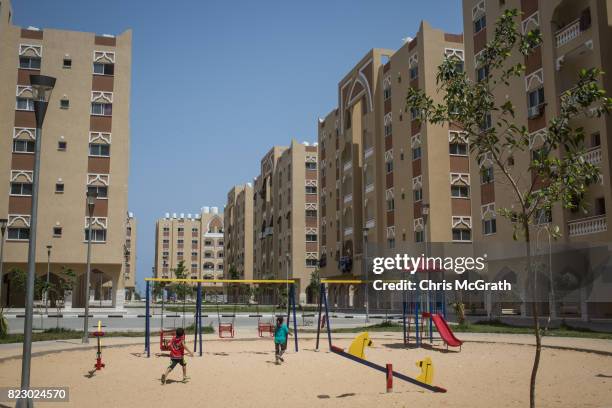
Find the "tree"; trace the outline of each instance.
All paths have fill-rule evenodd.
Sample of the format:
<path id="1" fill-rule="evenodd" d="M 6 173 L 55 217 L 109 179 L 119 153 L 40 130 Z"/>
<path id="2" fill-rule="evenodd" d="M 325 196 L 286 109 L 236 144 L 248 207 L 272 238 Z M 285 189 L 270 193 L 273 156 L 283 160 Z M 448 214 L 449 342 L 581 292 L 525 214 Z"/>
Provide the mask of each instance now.
<path id="1" fill-rule="evenodd" d="M 493 93 L 503 94 L 503 88 L 510 88 L 512 81 L 521 78 L 527 68 L 521 63 L 513 64 L 509 60 L 513 52 L 518 52 L 524 56 L 530 55 L 541 42 L 541 35 L 536 29 L 522 35 L 518 30 L 517 21 L 519 14 L 517 10 L 506 10 L 496 23 L 493 39 L 483 49 L 478 62 L 480 66 L 488 67 L 488 76 L 478 83 L 470 80 L 453 59 L 444 60 L 437 73 L 438 93 L 442 95 L 441 104 L 418 89 L 409 89 L 405 107 L 415 110 L 423 121 L 438 125 L 452 123 L 462 131 L 470 146 L 470 150 L 480 164 L 489 166 L 502 175 L 503 182 L 507 184 L 511 200 L 496 212 L 510 220 L 514 228 L 513 239 L 524 241 L 527 278 L 535 283 L 535 271 L 532 265 L 532 256 L 530 227 L 536 218 L 550 211 L 555 204 L 567 209 L 584 209 L 583 197 L 589 186 L 598 180 L 599 169 L 584 159 L 584 128 L 572 126 L 572 119 L 599 117 L 607 113 L 612 106 L 612 101 L 598 85 L 602 71 L 596 68 L 580 70 L 576 85 L 562 94 L 558 116 L 549 121 L 547 128 L 540 135 L 541 143 L 537 150 L 532 150 L 533 145 L 527 127 L 514 124 L 515 108 L 511 100 L 498 103 Z M 535 285 L 531 284 L 533 298 L 531 304 L 536 348 L 530 381 L 530 406 L 535 407 L 535 386 L 541 352 L 541 331 L 538 318 L 538 305 L 535 299 Z M 519 169 L 508 160 L 521 153 L 532 154 L 527 168 Z M 558 226 L 550 229 L 556 238 L 560 235 Z"/>
<path id="2" fill-rule="evenodd" d="M 57 312 L 56 317 L 56 326 L 59 330 L 59 316 L 63 307 L 65 306 L 65 297 L 66 293 L 72 291 L 76 280 L 76 273 L 70 268 L 64 266 L 57 281 L 49 286 L 49 295 L 53 303 L 55 303 Z"/>
<path id="3" fill-rule="evenodd" d="M 316 302 L 320 295 L 320 272 L 318 268 L 317 270 L 313 271 L 310 276 L 310 282 L 308 287 L 314 301 Z"/>

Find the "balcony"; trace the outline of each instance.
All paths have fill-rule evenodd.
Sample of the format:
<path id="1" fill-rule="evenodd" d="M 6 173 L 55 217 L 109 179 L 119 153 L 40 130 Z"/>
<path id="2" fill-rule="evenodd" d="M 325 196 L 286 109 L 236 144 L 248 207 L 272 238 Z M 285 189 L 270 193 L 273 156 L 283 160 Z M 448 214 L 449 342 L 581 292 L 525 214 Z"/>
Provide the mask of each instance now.
<path id="1" fill-rule="evenodd" d="M 364 159 L 366 159 L 366 160 L 371 156 L 373 155 L 374 151 L 374 147 L 370 147 L 366 149 L 364 153 Z"/>
<path id="2" fill-rule="evenodd" d="M 607 219 L 606 215 L 599 215 L 568 222 L 569 236 L 581 236 L 593 234 L 607 231 Z"/>
<path id="3" fill-rule="evenodd" d="M 353 234 L 353 227 L 346 227 L 344 230 L 344 236 L 348 236 Z"/>
<path id="4" fill-rule="evenodd" d="M 581 32 L 580 27 L 580 19 L 573 20 L 574 21 L 557 31 L 555 35 L 556 48 L 559 48 L 568 43 L 574 39 L 580 36 Z"/>
<path id="5" fill-rule="evenodd" d="M 376 224 L 376 220 L 374 219 L 370 219 L 366 222 L 365 226 L 367 230 L 372 229 L 374 228 Z"/>
<path id="6" fill-rule="evenodd" d="M 365 188 L 365 192 L 366 194 L 371 192 L 374 191 L 374 183 L 368 183 Z"/>
<path id="7" fill-rule="evenodd" d="M 352 168 L 352 161 L 348 160 L 350 161 L 345 162 L 343 166 L 343 171 L 346 172 L 350 171 Z"/>
<path id="8" fill-rule="evenodd" d="M 346 205 L 347 204 L 352 202 L 352 197 L 353 199 L 352 193 L 348 193 L 350 194 L 345 195 L 343 201 Z"/>
<path id="9" fill-rule="evenodd" d="M 584 155 L 583 156 L 586 162 L 587 162 L 593 165 L 597 165 L 601 163 L 602 159 L 602 154 L 601 147 L 597 146 L 586 151 Z"/>

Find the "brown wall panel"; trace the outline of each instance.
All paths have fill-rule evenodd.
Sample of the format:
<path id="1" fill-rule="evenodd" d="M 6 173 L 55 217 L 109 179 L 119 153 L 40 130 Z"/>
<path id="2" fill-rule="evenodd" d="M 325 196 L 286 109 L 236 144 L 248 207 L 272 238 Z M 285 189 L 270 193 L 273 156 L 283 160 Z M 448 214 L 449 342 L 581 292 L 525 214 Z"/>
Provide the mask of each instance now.
<path id="1" fill-rule="evenodd" d="M 36 75 L 40 74 L 40 70 L 20 69 L 18 69 L 17 85 L 21 85 L 28 86 L 30 85 L 30 75 Z"/>
<path id="2" fill-rule="evenodd" d="M 317 219 L 314 217 L 305 217 L 305 223 L 306 227 L 313 227 L 313 228 L 317 227 Z"/>
<path id="3" fill-rule="evenodd" d="M 21 29 L 21 38 L 36 39 L 42 40 L 43 38 L 43 31 L 39 30 L 35 30 Z"/>
<path id="4" fill-rule="evenodd" d="M 526 18 L 530 16 L 535 12 L 538 10 L 538 0 L 521 0 L 521 10 L 523 14 L 522 18 Z"/>
<path id="5" fill-rule="evenodd" d="M 462 43 L 463 41 L 463 34 L 456 34 L 448 33 L 444 33 L 444 40 L 449 42 L 453 42 Z"/>
<path id="6" fill-rule="evenodd" d="M 34 168 L 35 157 L 34 154 L 12 153 L 11 168 L 15 170 L 33 170 Z"/>
<path id="7" fill-rule="evenodd" d="M 485 28 L 474 35 L 473 39 L 474 45 L 474 52 L 475 54 L 482 50 L 485 47 L 487 39 L 487 29 Z"/>
<path id="8" fill-rule="evenodd" d="M 495 196 L 494 183 L 485 183 L 480 186 L 481 192 L 481 203 L 482 205 L 490 203 L 495 202 Z"/>
<path id="9" fill-rule="evenodd" d="M 387 151 L 391 149 L 393 147 L 392 136 L 390 135 L 391 136 L 387 136 L 384 138 L 385 144 L 385 151 Z"/>
<path id="10" fill-rule="evenodd" d="M 471 213 L 471 200 L 467 199 L 455 198 L 451 198 L 452 215 L 459 216 L 469 216 Z"/>
<path id="11" fill-rule="evenodd" d="M 24 127 L 35 128 L 36 124 L 35 115 L 33 111 L 23 111 L 15 110 L 15 127 Z"/>
<path id="12" fill-rule="evenodd" d="M 305 248 L 306 250 L 306 252 L 318 252 L 318 243 L 314 242 L 306 242 Z"/>
<path id="13" fill-rule="evenodd" d="M 421 159 L 416 159 L 418 160 L 413 160 L 412 165 L 412 177 L 415 177 L 421 175 Z"/>
<path id="14" fill-rule="evenodd" d="M 9 196 L 9 208 L 8 212 L 12 214 L 31 214 L 32 202 L 32 198 L 29 196 L 22 197 L 18 196 Z"/>
<path id="15" fill-rule="evenodd" d="M 532 54 L 525 57 L 525 67 L 526 65 L 525 75 L 528 75 L 541 68 L 542 64 L 541 47 L 537 47 Z"/>
<path id="16" fill-rule="evenodd" d="M 102 174 L 106 174 L 110 173 L 110 157 L 88 157 L 88 172 L 91 173 Z"/>
<path id="17" fill-rule="evenodd" d="M 384 113 L 386 114 L 390 112 L 391 112 L 392 106 L 391 102 L 391 98 L 384 100 Z"/>
<path id="18" fill-rule="evenodd" d="M 393 226 L 395 225 L 394 220 L 394 211 L 387 211 L 386 214 L 386 218 L 387 226 Z"/>
<path id="19" fill-rule="evenodd" d="M 305 173 L 305 179 L 310 180 L 317 180 L 318 172 L 315 170 L 306 170 Z"/>
<path id="20" fill-rule="evenodd" d="M 315 194 L 306 194 L 305 197 L 305 202 L 308 203 L 317 203 L 317 195 Z"/>
<path id="21" fill-rule="evenodd" d="M 92 75 L 92 90 L 97 91 L 101 91 L 112 92 L 114 85 L 114 77 L 109 75 Z"/>
<path id="22" fill-rule="evenodd" d="M 107 132 L 112 132 L 112 116 L 98 116 L 90 115 L 90 131 Z"/>
<path id="23" fill-rule="evenodd" d="M 415 202 L 413 205 L 413 218 L 417 219 L 422 217 L 422 206 L 421 202 Z"/>
<path id="24" fill-rule="evenodd" d="M 392 187 L 393 187 L 393 172 L 389 173 L 388 172 L 385 176 L 386 188 L 388 189 Z"/>
<path id="25" fill-rule="evenodd" d="M 95 45 L 114 46 L 116 45 L 116 39 L 115 37 L 95 36 Z"/>
<path id="26" fill-rule="evenodd" d="M 450 170 L 451 172 L 455 172 L 468 173 L 469 171 L 469 159 L 468 157 L 460 156 L 455 156 L 451 155 L 450 157 L 449 155 L 450 161 Z"/>
<path id="27" fill-rule="evenodd" d="M 97 199 L 95 203 L 94 212 L 94 216 L 97 217 L 107 217 L 108 215 L 108 199 Z"/>
<path id="28" fill-rule="evenodd" d="M 411 122 L 411 135 L 413 135 L 413 136 L 419 133 L 421 129 L 421 122 L 418 120 L 414 120 L 412 121 Z"/>
<path id="29" fill-rule="evenodd" d="M 547 115 L 543 114 L 538 117 L 533 119 L 528 119 L 528 130 L 530 133 L 541 129 L 545 127 L 546 125 L 546 116 Z"/>

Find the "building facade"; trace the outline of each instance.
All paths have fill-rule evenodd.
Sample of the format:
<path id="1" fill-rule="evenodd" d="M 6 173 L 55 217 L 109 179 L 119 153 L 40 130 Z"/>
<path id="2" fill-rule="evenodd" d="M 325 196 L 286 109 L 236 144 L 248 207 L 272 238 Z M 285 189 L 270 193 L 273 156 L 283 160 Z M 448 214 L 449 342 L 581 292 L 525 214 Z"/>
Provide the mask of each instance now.
<path id="1" fill-rule="evenodd" d="M 224 277 L 224 234 L 223 213 L 219 213 L 218 207 L 203 207 L 200 214 L 186 214 L 166 213 L 165 217 L 158 220 L 156 224 L 156 239 L 154 277 L 165 278 L 177 278 L 175 271 L 182 261 L 185 268 L 185 277 L 195 279 L 218 279 Z M 205 295 L 221 292 L 221 284 L 206 284 L 205 285 Z"/>
<path id="2" fill-rule="evenodd" d="M 516 109 L 515 124 L 526 127 L 530 133 L 530 150 L 511 155 L 514 165 L 513 174 L 517 179 L 531 181 L 531 174 L 521 174 L 542 142 L 540 138 L 551 120 L 559 113 L 562 93 L 575 85 L 580 69 L 597 67 L 608 73 L 612 68 L 612 56 L 609 51 L 609 41 L 612 33 L 611 24 L 612 2 L 608 0 L 557 0 L 551 1 L 523 0 L 491 1 L 463 0 L 463 12 L 466 59 L 466 70 L 472 81 L 483 80 L 488 74 L 488 68 L 482 65 L 479 57 L 487 42 L 493 38 L 495 21 L 507 8 L 517 8 L 521 13 L 516 23 L 523 33 L 533 29 L 541 30 L 542 43 L 531 56 L 524 57 L 519 52 L 512 56 L 508 64 L 522 63 L 526 67 L 524 74 L 496 92 L 497 106 L 506 100 L 511 100 Z M 588 249 L 588 255 L 577 255 L 562 262 L 553 257 L 550 279 L 546 279 L 541 286 L 541 291 L 550 292 L 551 283 L 571 278 L 583 283 L 573 291 L 558 289 L 556 305 L 542 300 L 540 310 L 554 316 L 590 318 L 612 316 L 612 304 L 609 300 L 610 286 L 612 265 L 608 265 L 609 252 L 606 248 L 612 236 L 608 228 L 610 216 L 606 207 L 611 202 L 610 159 L 611 119 L 609 115 L 598 118 L 584 118 L 573 120 L 572 127 L 584 127 L 586 155 L 584 159 L 600 167 L 601 183 L 591 186 L 584 198 L 588 213 L 566 210 L 558 206 L 534 220 L 531 235 L 554 254 L 573 251 L 579 248 Z M 472 209 L 475 218 L 473 231 L 474 240 L 499 247 L 512 240 L 512 225 L 509 220 L 496 216 L 496 210 L 510 205 L 508 187 L 502 176 L 491 171 L 491 163 L 479 163 L 472 157 L 471 166 L 472 181 L 479 184 L 479 188 L 473 188 Z M 490 273 L 516 283 L 522 289 L 519 297 L 507 301 L 523 315 L 531 313 L 519 299 L 524 298 L 528 285 L 518 272 L 521 266 L 511 263 L 507 249 L 489 264 Z M 562 236 L 549 247 L 548 228 L 552 225 L 558 225 Z M 609 91 L 612 87 L 612 78 L 605 74 L 599 85 Z"/>
<path id="3" fill-rule="evenodd" d="M 363 260 L 389 252 L 404 252 L 408 246 L 422 247 L 425 240 L 439 242 L 470 241 L 471 218 L 469 160 L 467 146 L 459 133 L 451 126 L 436 126 L 419 122 L 417 112 L 406 111 L 405 99 L 409 87 L 421 89 L 430 94 L 436 94 L 436 68 L 447 58 L 453 58 L 460 67 L 464 62 L 463 35 L 446 33 L 423 22 L 417 34 L 396 51 L 381 49 L 372 49 L 338 84 L 338 107 L 319 121 L 319 156 L 321 251 L 320 268 L 321 276 L 328 278 L 363 277 L 367 271 Z M 333 304 L 343 307 L 363 306 L 364 294 L 360 286 L 330 286 L 330 298 Z M 424 216 L 423 206 L 437 216 Z"/>
<path id="4" fill-rule="evenodd" d="M 253 188 L 251 183 L 245 183 L 247 184 L 234 186 L 228 193 L 226 205 L 224 209 L 224 227 L 225 269 L 225 278 L 232 279 L 232 270 L 237 273 L 237 279 L 253 279 Z"/>
<path id="5" fill-rule="evenodd" d="M 253 218 L 254 234 L 253 276 L 257 279 L 296 279 L 296 298 L 300 303 L 313 302 L 307 291 L 311 275 L 316 269 L 318 262 L 318 172 L 317 146 L 292 140 L 290 147 L 273 147 L 261 161 L 261 173 L 255 178 L 253 202 L 254 214 Z"/>
<path id="6" fill-rule="evenodd" d="M 23 292 L 10 282 L 15 269 L 27 270 L 28 242 L 31 225 L 32 186 L 35 143 L 41 142 L 36 258 L 36 274 L 47 274 L 47 245 L 52 247 L 49 261 L 52 281 L 56 281 L 65 266 L 77 273 L 76 287 L 66 297 L 66 306 L 83 307 L 87 298 L 85 284 L 87 228 L 90 220 L 93 227 L 92 270 L 101 274 L 103 282 L 112 282 L 112 305 L 120 309 L 124 302 L 125 272 L 124 251 L 128 197 L 130 134 L 129 125 L 132 35 L 130 30 L 117 36 L 50 29 L 24 28 L 13 25 L 10 1 L 3 1 L 0 10 L 0 127 L 0 176 L 0 217 L 8 219 L 7 240 L 4 253 L 3 305 L 23 305 Z M 42 142 L 35 140 L 35 122 L 30 78 L 32 74 L 48 75 L 58 79 L 49 103 L 44 125 Z M 86 215 L 86 191 L 98 192 L 92 221 Z"/>
<path id="7" fill-rule="evenodd" d="M 127 216 L 126 225 L 126 233 L 124 255 L 125 253 L 124 274 L 124 284 L 126 291 L 126 300 L 134 300 L 134 296 L 136 287 L 136 277 L 137 255 L 136 251 L 137 235 L 137 221 L 133 213 L 129 212 Z"/>

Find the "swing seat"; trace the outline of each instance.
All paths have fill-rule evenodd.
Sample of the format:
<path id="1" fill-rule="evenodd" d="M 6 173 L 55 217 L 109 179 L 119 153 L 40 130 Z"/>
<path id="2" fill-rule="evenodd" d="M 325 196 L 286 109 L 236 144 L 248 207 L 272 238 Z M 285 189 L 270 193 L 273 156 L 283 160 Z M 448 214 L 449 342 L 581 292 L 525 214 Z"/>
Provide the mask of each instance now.
<path id="1" fill-rule="evenodd" d="M 176 330 L 172 329 L 174 330 L 161 330 L 160 333 L 160 351 L 169 351 L 170 349 L 170 343 L 172 339 L 176 333 Z"/>
<path id="2" fill-rule="evenodd" d="M 268 323 L 260 322 L 258 324 L 258 329 L 259 337 L 263 337 L 264 333 L 268 333 L 271 338 L 274 334 L 274 327 L 272 323 Z"/>
<path id="3" fill-rule="evenodd" d="M 218 334 L 219 338 L 233 338 L 234 336 L 234 327 L 233 323 L 219 323 L 218 326 Z M 229 334 L 228 336 L 224 336 L 223 334 L 224 332 Z"/>

